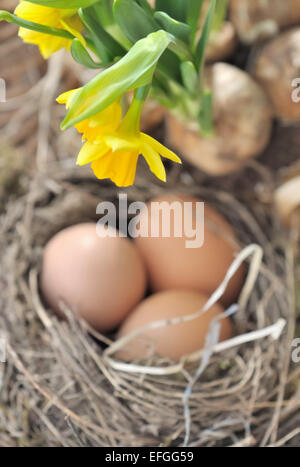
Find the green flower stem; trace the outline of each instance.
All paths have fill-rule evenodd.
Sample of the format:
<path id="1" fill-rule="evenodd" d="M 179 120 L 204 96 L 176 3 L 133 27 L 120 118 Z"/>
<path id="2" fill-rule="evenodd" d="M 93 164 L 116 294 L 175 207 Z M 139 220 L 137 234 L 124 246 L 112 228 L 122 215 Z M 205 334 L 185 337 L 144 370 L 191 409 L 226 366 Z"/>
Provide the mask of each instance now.
<path id="1" fill-rule="evenodd" d="M 136 135 L 140 133 L 140 124 L 143 107 L 144 103 L 148 96 L 151 88 L 151 84 L 146 86 L 140 87 L 135 90 L 134 96 L 133 100 L 125 117 L 122 123 L 122 130 L 129 134 Z"/>
<path id="2" fill-rule="evenodd" d="M 190 38 L 190 42 L 193 49 L 193 51 L 195 47 L 195 43 L 199 25 L 199 20 L 201 13 L 204 1 L 205 0 L 187 0 L 188 2 L 188 13 L 187 22 L 191 28 Z"/>
<path id="3" fill-rule="evenodd" d="M 209 10 L 203 29 L 201 37 L 198 43 L 196 54 L 197 57 L 196 64 L 200 74 L 201 80 L 202 82 L 202 77 L 205 60 L 205 55 L 212 27 L 214 13 L 215 13 L 216 4 L 218 0 L 211 0 Z"/>
<path id="4" fill-rule="evenodd" d="M 22 19 L 6 11 L 0 10 L 0 21 L 5 21 L 16 25 L 16 26 L 25 28 L 33 31 L 65 38 L 72 40 L 75 37 L 71 33 L 63 29 L 55 28 L 38 24 L 33 22 Z"/>
<path id="5" fill-rule="evenodd" d="M 201 103 L 202 101 L 202 107 L 198 119 L 202 136 L 209 137 L 213 136 L 214 132 L 213 106 L 213 100 L 212 91 L 207 89 L 203 89 L 202 98 Z"/>
<path id="6" fill-rule="evenodd" d="M 99 2 L 95 3 L 92 7 L 94 11 L 95 15 L 95 19 L 97 19 L 101 25 L 105 28 L 115 23 L 114 19 L 111 1 L 109 0 L 101 0 L 101 2 Z"/>
<path id="7" fill-rule="evenodd" d="M 148 96 L 151 88 L 151 85 L 147 85 L 147 86 L 140 87 L 137 89 L 136 89 L 134 97 L 135 99 L 143 102 L 144 103 Z"/>

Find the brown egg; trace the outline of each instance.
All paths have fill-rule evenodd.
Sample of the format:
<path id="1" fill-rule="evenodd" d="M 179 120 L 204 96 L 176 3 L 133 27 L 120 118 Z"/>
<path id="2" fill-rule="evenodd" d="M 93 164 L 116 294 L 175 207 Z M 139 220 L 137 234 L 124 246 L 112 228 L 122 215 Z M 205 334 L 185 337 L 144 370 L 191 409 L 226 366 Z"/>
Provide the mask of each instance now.
<path id="1" fill-rule="evenodd" d="M 135 242 L 148 270 L 152 290 L 155 292 L 173 289 L 184 289 L 198 291 L 207 295 L 211 295 L 223 280 L 228 269 L 235 257 L 236 249 L 233 243 L 236 241 L 233 229 L 222 216 L 205 204 L 204 225 L 204 242 L 202 246 L 200 242 L 198 248 L 187 248 L 189 239 L 186 234 L 187 232 L 182 224 L 185 222 L 196 225 L 196 203 L 200 201 L 192 197 L 181 195 L 167 195 L 153 200 L 148 205 L 148 209 L 143 212 L 141 218 L 141 224 L 148 225 L 148 237 L 138 237 Z M 241 289 L 244 278 L 245 268 L 241 267 L 231 280 L 226 292 L 221 301 L 225 306 L 230 305 L 235 301 Z M 177 237 L 178 233 L 172 229 L 169 238 L 163 238 L 162 233 L 163 221 L 166 222 L 170 208 L 170 204 L 176 201 L 183 210 L 182 221 L 171 212 L 171 226 L 175 224 L 176 228 L 183 231 L 183 236 Z M 154 202 L 166 202 L 162 207 L 162 217 L 158 210 L 150 209 Z M 160 237 L 155 238 L 150 236 L 153 226 L 158 229 Z M 200 230 L 202 230 L 203 222 L 198 223 L 197 232 L 200 238 Z M 189 203 L 192 207 L 192 212 L 188 212 L 185 202 Z"/>
<path id="2" fill-rule="evenodd" d="M 55 312 L 62 316 L 59 306 L 61 300 L 68 304 L 77 313 L 94 327 L 103 332 L 111 330 L 118 326 L 130 311 L 144 296 L 146 285 L 146 273 L 138 252 L 132 243 L 127 238 L 111 237 L 103 238 L 97 235 L 96 224 L 91 223 L 73 226 L 62 231 L 52 238 L 45 248 L 41 278 L 41 287 L 45 300 Z M 112 234 L 118 234 L 111 229 Z"/>
<path id="3" fill-rule="evenodd" d="M 137 360 L 155 354 L 175 360 L 195 352 L 204 348 L 207 334 L 209 330 L 212 320 L 222 314 L 225 310 L 218 303 L 197 319 L 174 325 L 146 331 L 132 340 L 122 349 L 117 353 L 116 357 L 125 360 Z M 118 339 L 154 322 L 169 319 L 188 316 L 201 310 L 209 298 L 197 292 L 183 291 L 165 291 L 152 296 L 142 302 L 129 316 L 123 324 L 118 334 Z M 232 325 L 229 318 L 225 318 L 220 321 L 221 327 L 219 341 L 223 341 L 232 337 L 233 333 Z"/>

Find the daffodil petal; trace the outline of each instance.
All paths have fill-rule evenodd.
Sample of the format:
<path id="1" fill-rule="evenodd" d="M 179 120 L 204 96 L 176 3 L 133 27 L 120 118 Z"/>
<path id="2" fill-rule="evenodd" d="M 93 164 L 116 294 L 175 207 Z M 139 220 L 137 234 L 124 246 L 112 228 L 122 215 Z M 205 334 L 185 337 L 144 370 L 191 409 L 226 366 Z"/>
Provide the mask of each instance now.
<path id="1" fill-rule="evenodd" d="M 76 95 L 82 88 L 78 88 L 78 89 L 71 90 L 66 92 L 62 94 L 56 99 L 59 104 L 65 104 L 67 109 L 69 109 L 72 103 L 72 102 Z"/>
<path id="2" fill-rule="evenodd" d="M 60 13 L 58 9 L 46 6 L 36 5 L 30 3 L 23 0 L 21 0 L 15 9 L 14 14 L 19 17 L 23 19 L 35 22 L 39 22 L 41 24 L 52 26 L 56 26 L 58 22 L 60 17 Z M 74 11 L 72 11 L 72 15 L 74 15 Z"/>
<path id="3" fill-rule="evenodd" d="M 85 135 L 90 142 L 96 142 L 101 140 L 102 135 L 107 134 L 111 134 L 117 130 L 120 124 L 122 117 L 122 108 L 119 102 L 115 102 L 110 106 L 103 111 L 75 125 L 79 132 L 85 133 Z"/>
<path id="4" fill-rule="evenodd" d="M 95 120 L 99 125 L 99 123 L 103 125 L 108 125 L 108 121 L 111 126 L 115 126 L 115 128 L 119 127 L 120 122 L 122 118 L 122 107 L 119 100 L 109 106 L 101 112 L 95 115 L 91 118 L 91 120 Z"/>
<path id="5" fill-rule="evenodd" d="M 156 177 L 165 182 L 166 180 L 166 173 L 165 168 L 159 155 L 150 145 L 144 143 L 142 146 L 142 154 L 146 161 L 150 169 L 156 176 Z"/>
<path id="6" fill-rule="evenodd" d="M 113 134 L 119 127 L 122 116 L 122 108 L 118 100 L 103 111 L 75 125 L 78 132 L 83 134 L 82 141 L 87 141 L 92 143 L 103 144 L 103 136 L 107 134 Z M 60 104 L 65 104 L 67 109 L 70 108 L 76 95 L 80 92 L 82 88 L 78 88 L 64 93 L 57 97 L 57 102 Z"/>
<path id="7" fill-rule="evenodd" d="M 48 59 L 52 55 L 59 50 L 65 47 L 66 48 L 68 47 L 68 43 L 72 41 L 67 39 L 49 35 L 40 33 L 23 28 L 20 28 L 18 34 L 20 38 L 22 38 L 25 43 L 36 45 L 39 47 L 40 52 L 44 59 Z"/>
<path id="8" fill-rule="evenodd" d="M 85 165 L 90 163 L 98 159 L 103 157 L 108 151 L 109 153 L 109 148 L 102 144 L 92 144 L 88 142 L 83 145 L 83 146 L 78 156 L 77 161 L 77 165 Z"/>
<path id="9" fill-rule="evenodd" d="M 108 135 L 104 135 L 102 139 L 106 145 L 110 147 L 113 151 L 135 151 L 139 152 L 139 140 L 138 140 L 134 138 L 123 138 L 113 134 L 106 134 Z"/>
<path id="10" fill-rule="evenodd" d="M 141 137 L 142 141 L 150 146 L 157 152 L 162 156 L 173 161 L 181 164 L 182 162 L 180 158 L 172 151 L 167 148 L 156 140 L 148 135 L 144 133 L 141 133 Z"/>
<path id="11" fill-rule="evenodd" d="M 36 5 L 26 1 L 21 0 L 21 1 L 15 10 L 15 15 L 25 20 L 41 24 L 46 26 L 65 29 L 72 33 L 76 38 L 77 36 L 82 42 L 84 39 L 80 32 L 83 30 L 83 25 L 77 13 L 77 9 L 61 9 L 40 5 Z M 26 29 L 21 27 L 19 30 L 19 36 L 27 43 L 34 44 L 38 46 L 42 55 L 45 59 L 49 58 L 52 54 L 63 48 L 70 49 L 72 40 L 66 38 L 54 36 Z"/>
<path id="12" fill-rule="evenodd" d="M 139 155 L 138 153 L 126 152 L 116 152 L 114 153 L 110 151 L 100 159 L 95 161 L 91 165 L 91 167 L 94 172 L 95 176 L 99 179 L 109 179 L 113 181 L 118 187 L 127 187 L 133 185 L 135 178 L 137 163 Z"/>
<path id="13" fill-rule="evenodd" d="M 63 27 L 63 28 L 69 32 L 80 41 L 82 45 L 86 48 L 86 42 L 83 36 L 76 28 L 77 26 L 78 28 L 79 23 L 76 17 L 75 16 L 73 20 L 72 18 L 61 20 L 60 23 Z"/>

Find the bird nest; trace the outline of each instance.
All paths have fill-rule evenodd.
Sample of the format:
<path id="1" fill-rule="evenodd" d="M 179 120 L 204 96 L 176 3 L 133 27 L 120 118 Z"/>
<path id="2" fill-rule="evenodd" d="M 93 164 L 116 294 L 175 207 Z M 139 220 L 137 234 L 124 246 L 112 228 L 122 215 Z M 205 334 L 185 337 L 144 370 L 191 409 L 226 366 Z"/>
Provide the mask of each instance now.
<path id="1" fill-rule="evenodd" d="M 281 437 L 289 435 L 280 427 L 294 412 L 299 400 L 293 382 L 299 373 L 289 371 L 294 320 L 291 310 L 291 276 L 285 252 L 278 244 L 274 249 L 270 240 L 274 235 L 274 228 L 266 212 L 256 204 L 247 207 L 228 193 L 198 186 L 191 174 L 175 168 L 169 174 L 167 190 L 190 193 L 210 203 L 229 220 L 238 235 L 241 251 L 227 276 L 227 280 L 243 259 L 249 263 L 249 273 L 239 301 L 239 308 L 233 316 L 238 337 L 224 343 L 208 342 L 203 352 L 177 364 L 153 357 L 150 361 L 125 365 L 114 359 L 114 335 L 103 336 L 78 319 L 67 304 L 62 304 L 68 319 L 60 322 L 44 305 L 39 289 L 39 277 L 44 244 L 57 232 L 68 225 L 88 221 L 96 221 L 96 207 L 101 200 L 118 201 L 118 190 L 90 178 L 89 172 L 71 169 L 60 164 L 59 169 L 55 166 L 46 174 L 39 173 L 30 183 L 25 194 L 10 201 L 1 219 L 0 328 L 7 342 L 7 363 L 0 368 L 0 445 L 51 446 L 224 446 L 274 445 L 282 443 Z M 166 191 L 166 187 L 139 177 L 136 186 L 126 191 L 129 200 L 147 200 Z M 226 286 L 226 280 L 210 300 L 216 301 Z"/>

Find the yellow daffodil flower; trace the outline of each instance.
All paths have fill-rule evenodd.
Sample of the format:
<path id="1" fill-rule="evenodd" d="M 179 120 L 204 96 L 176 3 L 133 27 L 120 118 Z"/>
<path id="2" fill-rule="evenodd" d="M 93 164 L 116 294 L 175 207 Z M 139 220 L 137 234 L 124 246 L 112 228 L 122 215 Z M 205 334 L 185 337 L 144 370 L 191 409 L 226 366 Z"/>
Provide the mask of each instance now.
<path id="1" fill-rule="evenodd" d="M 122 108 L 120 102 L 116 101 L 111 105 L 101 112 L 75 125 L 75 127 L 79 132 L 83 134 L 83 139 L 91 142 L 95 141 L 100 135 L 115 131 L 119 127 L 122 117 Z M 65 104 L 67 109 L 69 109 L 75 97 L 81 89 L 80 88 L 73 90 L 69 91 L 61 95 L 57 99 L 58 104 Z"/>
<path id="2" fill-rule="evenodd" d="M 166 173 L 161 156 L 178 163 L 182 163 L 178 156 L 150 136 L 140 132 L 140 120 L 144 101 L 135 98 L 122 122 L 122 110 L 119 100 L 114 103 L 101 112 L 75 125 L 78 131 L 83 134 L 83 139 L 87 140 L 78 156 L 77 165 L 85 165 L 91 163 L 91 167 L 98 179 L 111 179 L 118 187 L 125 187 L 133 185 L 139 156 L 143 156 L 147 162 L 151 171 L 162 181 L 166 181 Z M 64 93 L 56 100 L 61 104 L 65 104 L 68 110 L 71 106 L 74 99 L 81 88 Z"/>
<path id="3" fill-rule="evenodd" d="M 80 40 L 84 45 L 85 41 L 81 33 L 83 29 L 83 25 L 77 13 L 77 9 L 61 9 L 33 4 L 23 0 L 21 0 L 20 3 L 15 10 L 15 15 L 22 19 L 43 25 L 60 29 L 64 29 Z M 71 39 L 45 34 L 20 27 L 19 36 L 27 43 L 38 45 L 42 55 L 45 59 L 49 58 L 52 54 L 63 48 L 70 49 L 71 43 Z"/>
<path id="4" fill-rule="evenodd" d="M 166 181 L 166 174 L 164 166 L 161 159 L 161 156 L 181 164 L 179 157 L 174 153 L 165 147 L 153 138 L 143 133 L 133 135 L 122 131 L 122 123 L 120 129 L 114 133 L 103 135 L 95 143 L 86 142 L 79 154 L 77 161 L 77 165 L 84 165 L 90 163 L 96 177 L 100 179 L 110 178 L 117 186 L 122 187 L 131 186 L 134 182 L 139 155 L 143 156 L 147 162 L 151 171 L 162 181 Z"/>
<path id="5" fill-rule="evenodd" d="M 145 159 L 151 171 L 162 181 L 166 181 L 166 172 L 161 157 L 162 156 L 180 164 L 181 162 L 177 155 L 165 147 L 153 138 L 145 134 L 140 132 L 140 120 L 144 101 L 134 99 L 124 119 L 116 131 L 99 135 L 92 143 L 88 141 L 83 147 L 79 154 L 77 161 L 77 165 L 83 165 L 91 163 L 91 167 L 96 177 L 100 179 L 111 179 L 118 187 L 125 187 L 133 185 L 139 156 L 142 155 Z"/>

